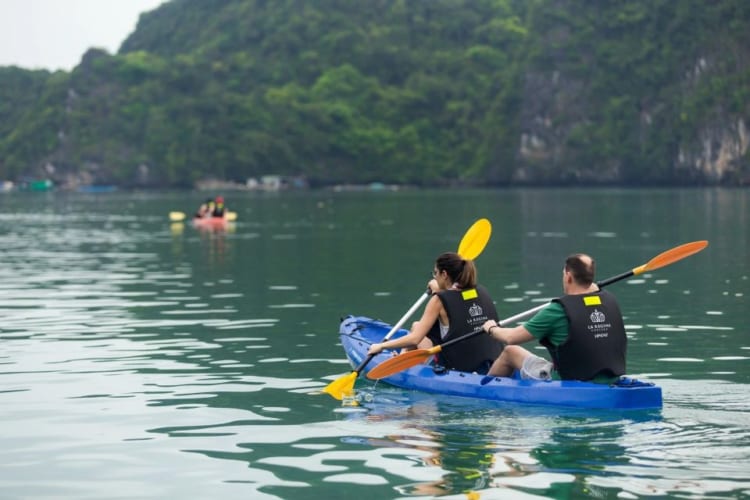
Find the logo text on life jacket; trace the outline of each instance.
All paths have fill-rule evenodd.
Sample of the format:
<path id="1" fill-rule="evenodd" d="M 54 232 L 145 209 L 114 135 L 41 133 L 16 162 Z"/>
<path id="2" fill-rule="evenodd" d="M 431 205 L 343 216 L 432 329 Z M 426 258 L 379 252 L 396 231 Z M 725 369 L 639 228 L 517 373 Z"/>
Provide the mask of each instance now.
<path id="1" fill-rule="evenodd" d="M 470 316 L 474 317 L 479 316 L 483 314 L 483 309 L 478 304 L 474 303 L 469 309 L 468 311 L 470 315 Z"/>
<path id="2" fill-rule="evenodd" d="M 473 303 L 468 309 L 469 316 L 466 320 L 466 324 L 473 326 L 485 322 L 488 318 L 484 312 L 482 307 L 478 303 Z"/>
<path id="3" fill-rule="evenodd" d="M 606 317 L 605 316 L 602 312 L 595 309 L 590 315 L 590 319 L 592 323 L 602 323 L 606 321 Z"/>
<path id="4" fill-rule="evenodd" d="M 604 338 L 608 337 L 608 334 L 612 324 L 606 322 L 606 315 L 602 312 L 596 309 L 590 314 L 589 318 L 591 323 L 588 326 L 589 331 L 594 334 L 594 338 Z"/>

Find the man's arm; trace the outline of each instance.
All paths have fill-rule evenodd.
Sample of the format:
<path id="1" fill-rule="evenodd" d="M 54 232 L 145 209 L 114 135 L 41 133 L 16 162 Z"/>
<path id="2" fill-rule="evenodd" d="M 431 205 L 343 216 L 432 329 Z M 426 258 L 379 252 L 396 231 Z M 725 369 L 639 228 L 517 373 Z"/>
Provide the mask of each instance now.
<path id="1" fill-rule="evenodd" d="M 508 345 L 515 345 L 524 343 L 534 339 L 534 336 L 528 331 L 524 325 L 519 325 L 512 328 L 504 328 L 499 326 L 495 320 L 489 320 L 483 324 L 484 331 L 490 334 L 494 338 Z"/>

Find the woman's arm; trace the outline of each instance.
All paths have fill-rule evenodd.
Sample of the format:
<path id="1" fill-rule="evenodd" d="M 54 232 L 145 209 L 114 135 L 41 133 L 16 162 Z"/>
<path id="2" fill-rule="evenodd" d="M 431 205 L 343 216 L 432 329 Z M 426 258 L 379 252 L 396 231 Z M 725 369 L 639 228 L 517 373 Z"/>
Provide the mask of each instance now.
<path id="1" fill-rule="evenodd" d="M 384 349 L 396 349 L 406 347 L 415 347 L 425 338 L 438 318 L 442 305 L 439 298 L 434 294 L 429 300 L 421 318 L 412 325 L 412 330 L 406 335 L 402 337 L 384 342 L 371 345 L 367 354 L 376 354 L 380 352 Z"/>

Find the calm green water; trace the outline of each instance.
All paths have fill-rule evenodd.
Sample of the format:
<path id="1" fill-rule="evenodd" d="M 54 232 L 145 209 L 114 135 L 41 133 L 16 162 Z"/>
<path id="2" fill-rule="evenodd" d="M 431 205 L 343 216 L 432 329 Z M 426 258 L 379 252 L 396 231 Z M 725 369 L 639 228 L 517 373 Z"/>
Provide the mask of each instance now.
<path id="1" fill-rule="evenodd" d="M 468 490 L 483 498 L 750 498 L 750 313 L 750 192 L 746 190 L 612 190 L 545 190 L 242 194 L 225 196 L 240 218 L 227 233 L 202 232 L 189 225 L 170 225 L 166 214 L 173 210 L 191 212 L 204 196 L 198 193 L 126 194 L 0 194 L 0 426 L 0 498 L 49 499 L 158 498 L 401 498 L 414 496 L 464 498 Z M 597 258 L 599 279 L 620 274 L 683 242 L 708 239 L 707 250 L 671 266 L 612 286 L 627 317 L 630 374 L 657 382 L 664 390 L 664 409 L 645 413 L 582 412 L 492 404 L 401 391 L 359 380 L 356 388 L 371 401 L 356 410 L 316 391 L 350 370 L 337 339 L 339 318 L 347 314 L 367 315 L 395 323 L 423 291 L 437 253 L 454 249 L 470 224 L 482 216 L 493 221 L 493 237 L 477 262 L 481 280 L 493 293 L 503 318 L 525 310 L 559 293 L 562 258 L 572 251 L 585 251 Z"/>

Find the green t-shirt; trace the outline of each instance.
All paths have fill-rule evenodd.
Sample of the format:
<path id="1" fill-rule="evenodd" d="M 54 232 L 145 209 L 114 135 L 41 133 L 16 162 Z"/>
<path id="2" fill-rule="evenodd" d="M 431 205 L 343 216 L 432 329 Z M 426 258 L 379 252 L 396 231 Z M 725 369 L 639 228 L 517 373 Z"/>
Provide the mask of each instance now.
<path id="1" fill-rule="evenodd" d="M 540 341 L 547 337 L 551 343 L 556 346 L 561 344 L 568 338 L 568 320 L 562 305 L 556 302 L 552 302 L 546 307 L 540 311 L 523 325 L 534 338 Z"/>

